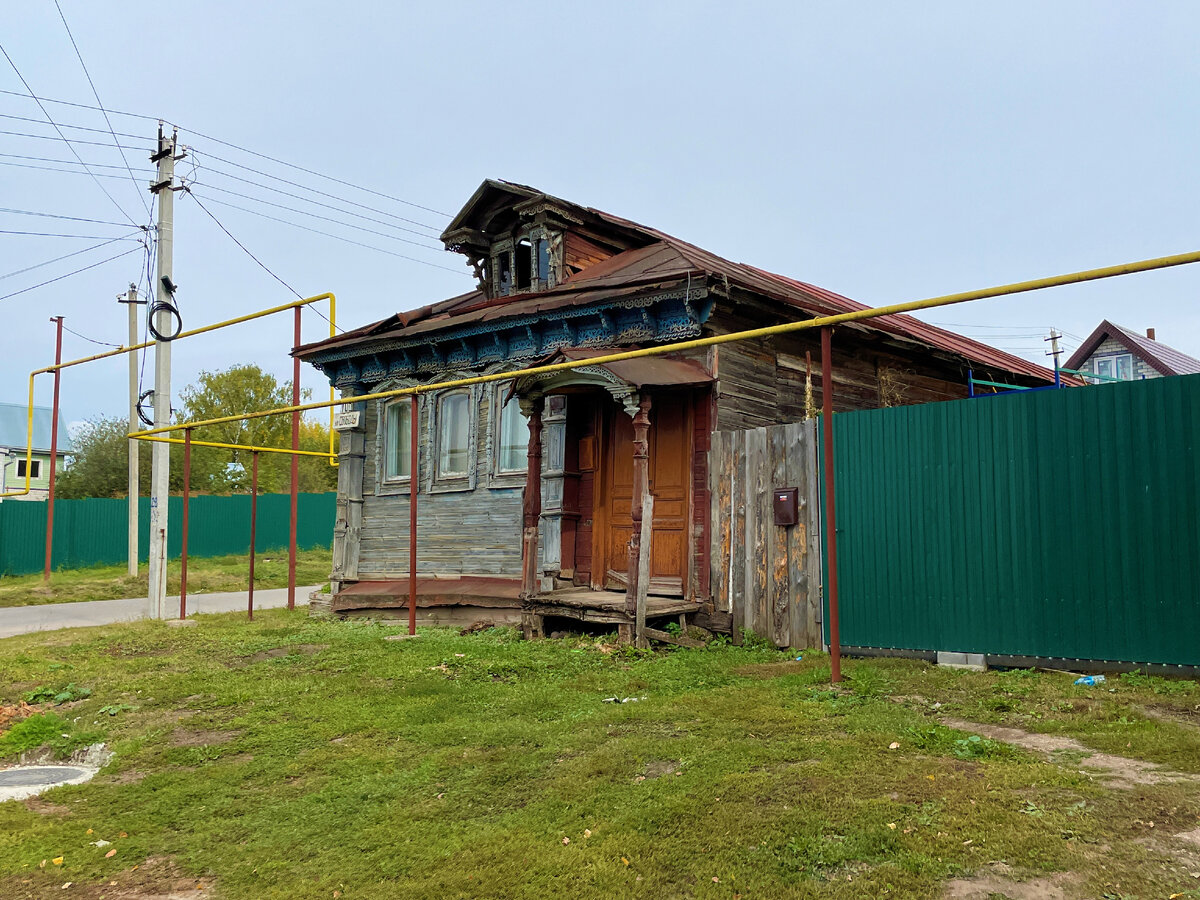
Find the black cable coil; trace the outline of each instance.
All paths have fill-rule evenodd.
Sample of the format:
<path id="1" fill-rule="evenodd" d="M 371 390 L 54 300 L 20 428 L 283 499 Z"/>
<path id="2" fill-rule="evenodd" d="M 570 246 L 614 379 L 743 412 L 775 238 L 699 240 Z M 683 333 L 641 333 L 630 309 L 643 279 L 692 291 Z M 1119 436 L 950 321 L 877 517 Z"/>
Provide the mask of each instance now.
<path id="1" fill-rule="evenodd" d="M 148 307 L 148 326 L 149 330 L 156 340 L 166 342 L 174 340 L 182 332 L 182 320 L 179 312 L 171 300 L 156 300 Z M 173 330 L 169 335 L 161 333 L 155 325 L 155 320 L 159 312 L 165 312 L 172 316 L 175 324 Z"/>

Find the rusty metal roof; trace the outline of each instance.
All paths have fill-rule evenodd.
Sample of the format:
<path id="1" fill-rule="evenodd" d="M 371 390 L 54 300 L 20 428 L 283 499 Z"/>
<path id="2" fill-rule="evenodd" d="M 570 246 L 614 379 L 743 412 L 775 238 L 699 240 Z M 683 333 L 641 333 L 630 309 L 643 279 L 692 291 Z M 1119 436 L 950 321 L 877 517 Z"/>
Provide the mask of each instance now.
<path id="1" fill-rule="evenodd" d="M 293 351 L 303 358 L 325 349 L 344 348 L 380 339 L 431 334 L 450 327 L 600 302 L 710 278 L 731 284 L 813 317 L 856 311 L 869 307 L 826 289 L 741 263 L 735 263 L 666 233 L 605 212 L 545 195 L 548 199 L 567 204 L 628 235 L 639 235 L 647 244 L 617 254 L 574 275 L 549 290 L 488 299 L 478 290 L 406 313 L 402 313 L 332 338 L 302 346 Z M 879 332 L 960 357 L 969 363 L 1052 383 L 1053 370 L 907 315 L 895 314 L 838 326 L 854 330 Z M 513 184 L 514 194 L 526 196 L 535 189 Z M 795 319 L 794 315 L 781 308 L 779 320 Z M 488 182 L 484 185 L 505 186 L 506 182 Z"/>

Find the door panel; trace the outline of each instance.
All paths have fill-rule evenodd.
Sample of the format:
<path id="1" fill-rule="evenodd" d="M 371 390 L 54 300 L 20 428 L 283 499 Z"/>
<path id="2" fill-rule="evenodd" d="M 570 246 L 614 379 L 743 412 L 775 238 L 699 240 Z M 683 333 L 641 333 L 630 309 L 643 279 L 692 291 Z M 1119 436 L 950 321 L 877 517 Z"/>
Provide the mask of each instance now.
<path id="1" fill-rule="evenodd" d="M 653 395 L 650 416 L 648 473 L 649 485 L 654 501 L 650 554 L 650 592 L 659 595 L 683 596 L 687 566 L 687 530 L 690 482 L 690 393 L 663 393 Z M 610 412 L 604 449 L 606 496 L 599 500 L 605 505 L 605 527 L 607 569 L 604 584 L 606 588 L 624 589 L 627 585 L 628 545 L 632 531 L 632 420 L 626 413 L 614 407 Z"/>

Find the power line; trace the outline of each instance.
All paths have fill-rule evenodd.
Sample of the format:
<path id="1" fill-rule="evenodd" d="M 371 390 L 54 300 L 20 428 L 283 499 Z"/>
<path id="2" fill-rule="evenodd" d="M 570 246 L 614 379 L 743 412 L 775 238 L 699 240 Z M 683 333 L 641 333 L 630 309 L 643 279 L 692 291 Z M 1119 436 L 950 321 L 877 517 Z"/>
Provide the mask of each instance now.
<path id="1" fill-rule="evenodd" d="M 56 7 L 91 89 L 111 134 L 135 188 L 148 216 L 151 215 L 150 207 L 137 181 L 120 145 L 108 115 L 100 98 L 92 78 L 63 13 L 59 0 L 54 0 Z"/>
<path id="2" fill-rule="evenodd" d="M 55 122 L 40 100 L 35 97 L 35 101 L 47 119 L 53 126 L 60 137 L 84 167 L 87 168 L 78 152 Z M 110 201 L 130 223 L 136 226 L 137 224 L 112 196 L 99 180 L 93 175 L 93 179 L 96 184 Z M 28 83 L 4 47 L 0 44 L 0 50 L 32 97 L 33 93 Z"/>
<path id="3" fill-rule="evenodd" d="M 59 123 L 61 128 L 103 134 L 114 134 L 118 137 L 124 137 L 134 139 L 145 139 L 145 135 L 120 132 L 113 132 L 109 129 L 104 129 L 65 123 Z M 8 119 L 42 125 L 47 125 L 45 121 L 38 119 L 11 114 L 0 113 L 0 118 Z M 103 146 L 110 146 L 106 142 Z"/>
<path id="4" fill-rule="evenodd" d="M 446 252 L 444 248 L 421 243 L 407 238 L 389 234 L 355 224 L 349 223 L 316 213 L 292 207 L 216 186 L 207 182 L 194 181 L 190 183 L 204 187 L 254 202 L 318 219 L 378 236 L 437 252 Z"/>
<path id="5" fill-rule="evenodd" d="M 103 346 L 119 348 L 124 346 L 123 344 L 107 342 L 94 339 L 75 331 L 67 326 L 63 325 L 63 329 L 73 335 L 91 343 Z"/>
<path id="6" fill-rule="evenodd" d="M 289 225 L 300 229 L 389 255 L 458 274 L 461 274 L 460 270 L 406 255 L 317 229 L 288 220 L 273 216 L 213 198 L 209 198 L 209 202 L 234 209 L 274 221 Z"/>
<path id="7" fill-rule="evenodd" d="M 34 95 L 32 92 L 26 93 L 8 90 L 0 90 L 0 94 L 19 97 L 26 99 L 91 110 L 97 110 L 100 108 L 85 104 Z M 109 113 L 151 121 L 162 121 L 160 117 L 109 109 Z"/>
<path id="8" fill-rule="evenodd" d="M 0 280 L 8 278 L 52 264 L 59 261 L 83 254 L 115 242 L 125 240 L 131 239 L 131 235 L 127 235 L 120 237 L 115 237 L 104 241 L 87 248 L 82 249 L 39 263 L 2 275 L 0 275 Z"/>
<path id="9" fill-rule="evenodd" d="M 294 294 L 299 299 L 304 299 L 301 294 L 268 267 L 231 233 L 217 217 L 211 213 L 194 193 L 188 187 L 187 192 L 197 204 L 220 228 L 236 244 L 256 263 L 273 278 Z"/>
<path id="10" fill-rule="evenodd" d="M 50 233 L 12 230 L 0 230 L 0 234 L 4 234 L 20 236 L 32 236 L 43 237 L 66 238 L 97 240 L 105 236 L 93 235 L 82 235 L 62 233 Z M 133 238 L 118 238 L 115 240 L 130 240 Z"/>
<path id="11" fill-rule="evenodd" d="M 120 223 L 102 220 L 61 215 L 35 211 L 30 211 L 7 208 L 0 208 L 0 213 L 6 213 L 51 218 L 56 219 L 114 226 L 124 228 L 128 227 L 126 223 Z M 137 226 L 134 222 L 135 227 L 141 228 L 141 226 Z"/>
<path id="12" fill-rule="evenodd" d="M 429 207 L 331 176 L 251 150 L 189 128 L 191 133 L 203 138 L 260 158 L 318 177 L 326 179 L 349 187 L 447 218 L 452 218 L 452 215 Z"/>
<path id="13" fill-rule="evenodd" d="M 56 282 L 115 260 L 133 253 L 138 252 L 138 248 L 133 248 L 124 252 L 57 277 L 9 294 L 0 296 L 0 301 L 2 301 Z"/>
<path id="14" fill-rule="evenodd" d="M 77 169 L 67 169 L 48 166 L 42 166 L 29 163 L 23 163 L 0 160 L 0 165 L 15 167 L 33 170 L 46 171 L 68 174 L 90 175 L 94 178 L 116 178 L 124 180 L 125 176 L 108 173 L 95 173 L 88 171 L 84 171 Z M 119 166 L 105 166 L 108 168 L 123 168 Z"/>
<path id="15" fill-rule="evenodd" d="M 56 136 L 50 135 L 44 135 L 4 130 L 0 130 L 0 134 L 27 138 L 54 141 L 59 139 Z M 78 139 L 74 139 L 73 143 L 77 145 L 97 146 L 108 148 L 114 146 L 108 142 L 90 141 Z M 148 153 L 154 153 L 153 148 L 120 144 L 116 146 L 121 149 L 139 150 Z"/>
<path id="16" fill-rule="evenodd" d="M 206 164 L 203 168 L 206 172 L 213 173 L 266 190 L 271 191 L 309 203 L 402 231 L 417 235 L 427 239 L 433 239 L 434 235 L 427 234 L 413 229 L 390 223 L 374 217 L 364 215 L 303 196 L 229 173 Z M 290 184 L 323 196 L 407 222 L 415 224 L 434 232 L 439 231 L 429 226 L 425 226 L 408 219 L 356 203 L 352 201 L 310 188 L 264 173 L 259 173 L 271 178 Z M 221 159 L 210 154 L 205 153 L 215 159 Z M 242 166 L 250 171 L 258 171 Z M 195 156 L 195 148 L 191 149 Z M 237 163 L 229 163 L 237 167 Z"/>
<path id="17" fill-rule="evenodd" d="M 5 153 L 0 152 L 0 157 L 32 161 L 53 163 L 69 165 L 78 165 L 78 161 L 65 159 L 33 156 Z M 111 168 L 120 169 L 127 167 L 108 164 L 103 164 L 90 162 L 86 165 L 96 168 Z M 146 168 L 143 172 L 147 174 L 152 173 L 152 169 Z"/>
<path id="18" fill-rule="evenodd" d="M 216 160 L 315 194 L 339 201 L 417 226 L 436 233 L 440 233 L 440 228 L 382 210 L 313 188 L 216 155 L 206 150 L 203 152 L 209 157 Z M 239 178 L 229 173 L 220 172 L 228 177 Z M 278 188 L 266 188 L 286 193 Z M 247 183 L 256 184 L 245 179 L 239 179 Z M 220 171 L 206 166 L 209 171 Z"/>
<path id="19" fill-rule="evenodd" d="M 452 218 L 452 214 L 441 211 L 348 181 L 263 154 L 193 129 L 185 129 L 180 125 L 181 130 L 185 130 L 197 136 L 280 165 L 393 201 L 447 218 Z M 97 110 L 101 109 L 91 105 L 40 97 L 30 92 L 26 94 L 14 91 L 0 90 L 1 94 L 33 99 L 40 103 L 44 102 L 60 104 L 84 109 Z M 148 121 L 163 121 L 162 117 L 151 116 L 114 110 L 109 110 L 112 114 L 128 116 Z"/>

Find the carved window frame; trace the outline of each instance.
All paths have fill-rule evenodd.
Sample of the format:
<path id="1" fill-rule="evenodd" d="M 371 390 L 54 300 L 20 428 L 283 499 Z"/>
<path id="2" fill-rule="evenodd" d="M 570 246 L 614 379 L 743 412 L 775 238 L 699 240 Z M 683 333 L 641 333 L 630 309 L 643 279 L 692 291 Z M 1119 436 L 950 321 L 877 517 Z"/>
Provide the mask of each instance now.
<path id="1" fill-rule="evenodd" d="M 387 409 L 401 403 L 412 405 L 411 396 L 375 400 L 375 420 L 374 435 L 368 434 L 368 438 L 373 438 L 374 482 L 374 496 L 408 496 L 412 476 L 387 477 Z M 421 430 L 422 422 L 428 420 L 426 397 L 419 395 L 415 421 L 412 426 L 417 429 L 419 452 L 417 476 L 419 480 L 425 463 L 425 440 Z M 417 382 L 411 379 L 386 379 L 375 389 L 381 391 L 415 386 Z"/>
<path id="2" fill-rule="evenodd" d="M 500 467 L 503 419 L 506 396 L 513 386 L 512 380 L 495 384 L 492 392 L 488 436 L 490 445 L 488 456 L 490 463 L 491 475 L 489 487 L 497 489 L 522 487 L 526 484 L 528 468 L 526 456 L 520 469 L 506 470 Z M 528 434 L 528 418 L 522 413 L 518 412 L 526 434 Z"/>
<path id="3" fill-rule="evenodd" d="M 420 451 L 428 461 L 425 478 L 426 489 L 431 493 L 443 493 L 474 490 L 477 486 L 478 466 L 478 437 L 481 393 L 477 384 L 466 388 L 453 388 L 428 395 L 427 418 L 428 426 Z M 445 397 L 456 394 L 467 396 L 467 469 L 466 473 L 442 475 L 439 468 L 442 403 Z"/>

